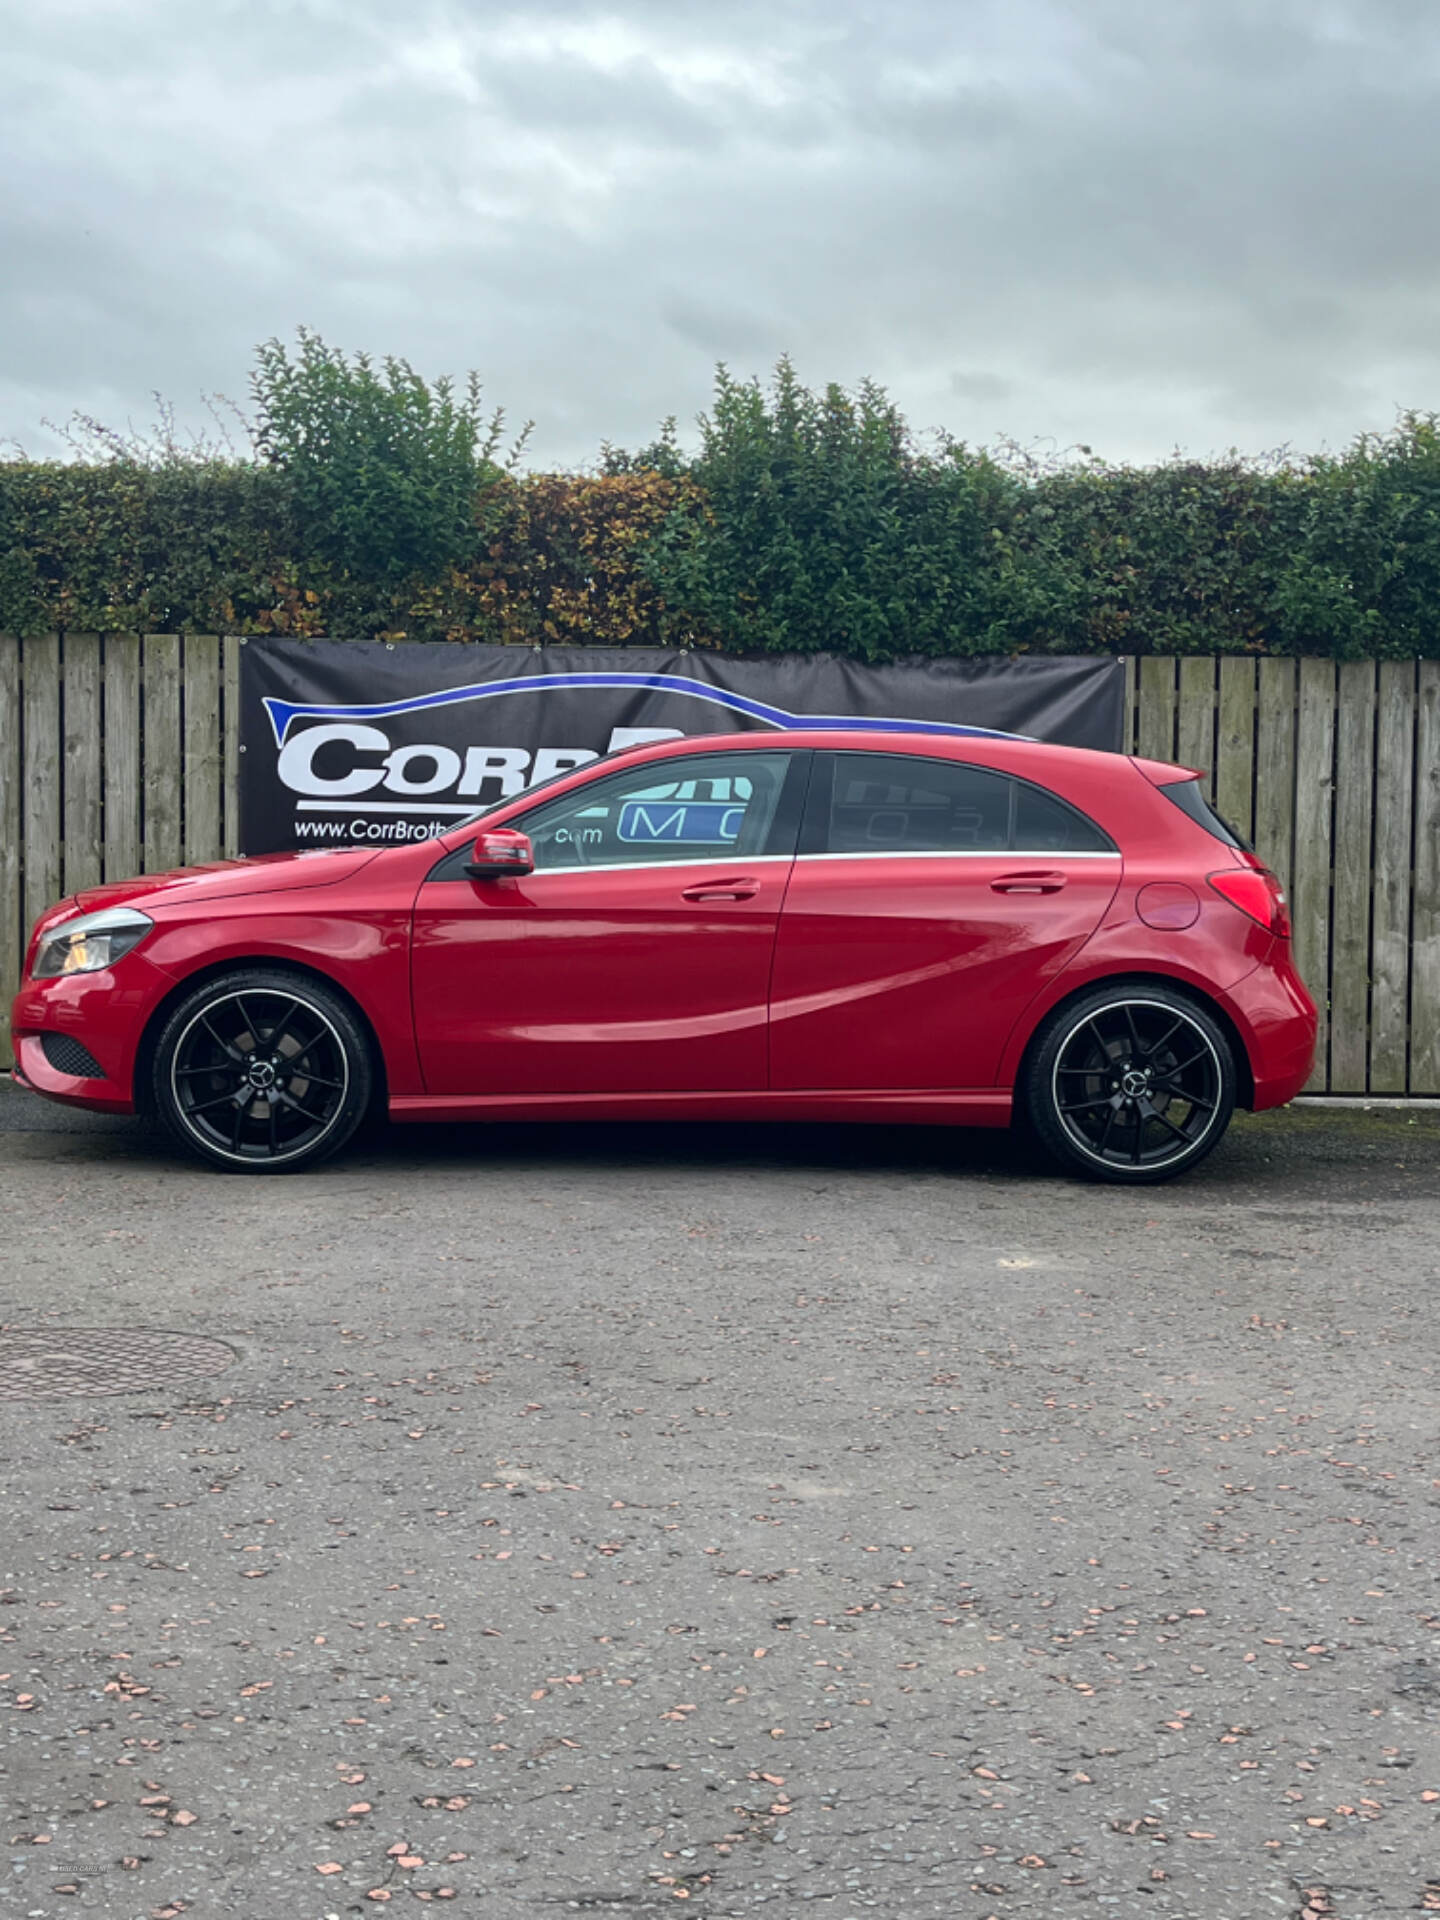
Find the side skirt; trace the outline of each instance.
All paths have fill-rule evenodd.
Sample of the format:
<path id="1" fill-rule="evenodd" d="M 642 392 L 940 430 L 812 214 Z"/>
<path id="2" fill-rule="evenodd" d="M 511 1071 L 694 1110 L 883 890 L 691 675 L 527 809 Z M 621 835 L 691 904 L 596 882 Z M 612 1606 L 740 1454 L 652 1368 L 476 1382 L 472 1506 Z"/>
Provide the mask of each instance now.
<path id="1" fill-rule="evenodd" d="M 668 1093 L 424 1095 L 391 1096 L 388 1115 L 394 1122 L 532 1120 L 725 1120 L 860 1122 L 1004 1128 L 1010 1124 L 1013 1104 L 1010 1090 L 989 1089 L 963 1092 L 924 1090 L 874 1091 L 736 1091 Z"/>

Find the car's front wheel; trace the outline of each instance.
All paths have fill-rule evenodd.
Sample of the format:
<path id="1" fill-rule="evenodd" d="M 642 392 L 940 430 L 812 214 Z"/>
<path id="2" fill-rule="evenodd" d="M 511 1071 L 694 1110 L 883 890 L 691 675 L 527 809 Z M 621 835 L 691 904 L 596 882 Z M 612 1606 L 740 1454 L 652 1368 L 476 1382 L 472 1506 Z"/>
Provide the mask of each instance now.
<path id="1" fill-rule="evenodd" d="M 1069 1169 L 1094 1180 L 1153 1184 L 1191 1169 L 1219 1143 L 1230 1121 L 1235 1102 L 1236 1072 L 1231 1046 L 1221 1028 L 1196 1001 L 1167 987 L 1139 984 L 1095 989 L 1053 1013 L 1032 1049 L 1020 1092 L 1032 1127 L 1050 1153 Z"/>
<path id="2" fill-rule="evenodd" d="M 226 1170 L 271 1173 L 300 1171 L 333 1154 L 351 1137 L 370 1105 L 376 1078 L 367 1039 L 347 1002 L 310 977 L 259 968 L 234 971 L 208 980 L 174 1008 L 160 1033 L 153 1057 L 152 1090 L 156 1111 L 171 1134 L 187 1149 L 212 1165 Z"/>

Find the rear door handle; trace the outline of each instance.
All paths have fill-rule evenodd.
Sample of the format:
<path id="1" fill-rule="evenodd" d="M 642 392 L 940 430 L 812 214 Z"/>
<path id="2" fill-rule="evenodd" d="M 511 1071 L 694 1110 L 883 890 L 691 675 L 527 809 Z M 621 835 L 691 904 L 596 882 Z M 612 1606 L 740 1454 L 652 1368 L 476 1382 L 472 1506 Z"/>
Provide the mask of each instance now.
<path id="1" fill-rule="evenodd" d="M 746 876 L 696 883 L 681 890 L 683 899 L 697 903 L 719 900 L 741 900 L 753 897 L 759 890 L 759 881 Z"/>
<path id="2" fill-rule="evenodd" d="M 1066 882 L 1065 873 L 1054 871 L 1029 871 L 1003 875 L 991 882 L 991 889 L 1000 893 L 1054 893 L 1062 889 Z"/>

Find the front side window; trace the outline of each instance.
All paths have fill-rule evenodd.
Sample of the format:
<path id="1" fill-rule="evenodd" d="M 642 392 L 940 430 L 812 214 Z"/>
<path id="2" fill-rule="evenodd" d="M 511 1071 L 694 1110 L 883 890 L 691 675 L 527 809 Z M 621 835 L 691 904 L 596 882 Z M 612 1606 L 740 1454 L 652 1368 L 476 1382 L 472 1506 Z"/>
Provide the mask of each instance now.
<path id="1" fill-rule="evenodd" d="M 1010 776 L 968 764 L 892 754 L 836 754 L 823 850 L 833 853 L 1109 852 L 1112 843 L 1088 818 L 1051 793 Z"/>
<path id="2" fill-rule="evenodd" d="M 583 867 L 744 859 L 787 849 L 771 847 L 772 832 L 792 754 L 768 751 L 707 754 L 645 765 L 596 781 L 509 822 L 532 839 L 536 871 Z"/>

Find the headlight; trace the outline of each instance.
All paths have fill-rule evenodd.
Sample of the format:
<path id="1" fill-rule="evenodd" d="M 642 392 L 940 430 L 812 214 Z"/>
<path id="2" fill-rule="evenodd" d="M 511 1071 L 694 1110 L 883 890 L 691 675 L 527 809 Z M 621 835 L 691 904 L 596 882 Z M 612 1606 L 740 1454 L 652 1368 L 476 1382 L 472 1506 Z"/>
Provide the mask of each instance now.
<path id="1" fill-rule="evenodd" d="M 35 955 L 32 977 L 38 979 L 106 969 L 139 944 L 152 927 L 152 920 L 137 909 L 118 907 L 82 915 L 57 924 L 42 936 Z"/>

